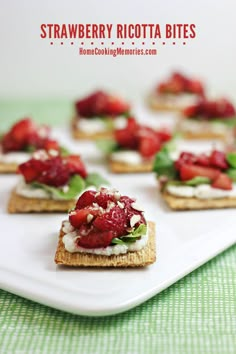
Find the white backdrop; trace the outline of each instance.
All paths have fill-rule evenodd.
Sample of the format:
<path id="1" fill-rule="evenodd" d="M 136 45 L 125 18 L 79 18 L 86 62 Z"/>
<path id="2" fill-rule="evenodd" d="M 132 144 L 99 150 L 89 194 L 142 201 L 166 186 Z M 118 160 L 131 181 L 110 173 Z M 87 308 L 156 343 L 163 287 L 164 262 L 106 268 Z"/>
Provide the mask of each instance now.
<path id="1" fill-rule="evenodd" d="M 51 98 L 60 97 L 72 99 L 96 87 L 103 87 L 111 89 L 131 99 L 141 98 L 159 79 L 166 76 L 172 69 L 181 68 L 188 73 L 192 73 L 205 79 L 212 94 L 229 96 L 236 100 L 236 81 L 235 77 L 236 55 L 236 34 L 235 17 L 236 5 L 235 0 L 184 0 L 148 0 L 144 1 L 138 0 L 85 0 L 81 1 L 71 0 L 33 0 L 0 0 L 1 7 L 0 18 L 0 98 Z M 62 46 L 58 45 L 50 46 L 49 42 L 40 38 L 40 23 L 172 23 L 195 23 L 197 27 L 197 37 L 185 46 L 181 45 L 160 47 L 158 56 L 95 57 L 85 57 L 79 56 L 75 46 L 66 45 Z"/>

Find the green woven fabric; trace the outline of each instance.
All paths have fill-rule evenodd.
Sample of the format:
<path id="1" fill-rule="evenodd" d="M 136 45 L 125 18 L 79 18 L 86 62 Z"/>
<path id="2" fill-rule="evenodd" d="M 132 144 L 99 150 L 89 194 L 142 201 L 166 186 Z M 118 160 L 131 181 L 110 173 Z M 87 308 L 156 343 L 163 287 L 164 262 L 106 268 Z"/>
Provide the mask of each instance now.
<path id="1" fill-rule="evenodd" d="M 171 287 L 142 305 L 126 313 L 110 317 L 96 318 L 86 318 L 58 311 L 12 295 L 4 291 L 0 291 L 0 354 L 19 353 L 46 354 L 50 353 L 65 354 L 69 353 L 90 354 L 104 353 L 109 354 L 141 354 L 145 353 L 178 354 L 235 354 L 236 344 L 236 246 L 234 246 Z"/>
<path id="2" fill-rule="evenodd" d="M 110 353 L 115 354 L 147 354 L 151 353 L 170 354 L 236 354 L 236 246 L 234 246 L 174 285 L 140 306 L 123 314 L 101 318 L 89 318 L 77 316 L 62 312 L 37 304 L 4 291 L 0 290 L 0 354 L 23 354 L 27 353 L 42 354 L 65 354 L 69 353 L 90 354 Z M 17 119 L 26 114 L 31 114 L 39 121 L 55 123 L 65 122 L 71 115 L 71 105 L 66 101 L 44 102 L 43 107 L 40 102 L 12 102 L 0 102 L 0 130 L 4 129 Z"/>

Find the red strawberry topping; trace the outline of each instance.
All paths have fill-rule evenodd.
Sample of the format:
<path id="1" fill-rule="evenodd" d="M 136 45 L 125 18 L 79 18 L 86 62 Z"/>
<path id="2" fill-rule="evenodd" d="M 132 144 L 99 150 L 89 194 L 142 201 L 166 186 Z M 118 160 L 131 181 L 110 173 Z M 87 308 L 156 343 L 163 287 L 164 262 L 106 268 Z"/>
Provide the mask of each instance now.
<path id="1" fill-rule="evenodd" d="M 203 154 L 197 155 L 192 153 L 186 152 L 182 152 L 179 157 L 174 164 L 176 169 L 179 173 L 179 176 L 182 181 L 187 181 L 192 179 L 196 177 L 205 177 L 209 178 L 213 187 L 223 189 L 232 189 L 232 182 L 228 176 L 223 172 L 229 168 L 229 165 L 226 159 L 226 156 L 224 152 L 216 150 L 213 150 L 209 155 Z"/>
<path id="2" fill-rule="evenodd" d="M 59 150 L 59 146 L 57 142 L 49 138 L 49 134 L 50 132 L 48 127 L 42 126 L 37 126 L 30 118 L 26 118 L 19 121 L 13 125 L 9 132 L 4 135 L 1 142 L 2 149 L 4 153 L 16 151 L 22 151 L 42 149 L 48 150 L 52 149 Z"/>
<path id="3" fill-rule="evenodd" d="M 220 99 L 213 101 L 211 101 L 204 99 L 194 105 L 187 107 L 183 110 L 183 115 L 188 118 L 196 118 L 202 120 L 227 119 L 233 118 L 236 114 L 235 108 L 234 107 L 232 103 L 225 99 Z"/>
<path id="4" fill-rule="evenodd" d="M 75 105 L 76 111 L 79 116 L 90 118 L 96 116 L 105 116 L 107 115 L 112 117 L 120 115 L 126 113 L 129 109 L 129 105 L 118 97 L 114 97 L 102 91 L 97 91 L 92 94 L 88 96 L 83 99 L 76 101 Z"/>
<path id="5" fill-rule="evenodd" d="M 124 128 L 115 130 L 115 138 L 120 148 L 127 149 L 136 150 L 145 158 L 151 158 L 160 150 L 164 143 L 170 140 L 172 136 L 171 136 L 170 132 L 165 129 L 161 130 L 155 130 L 149 127 L 139 124 L 133 117 L 127 118 L 127 126 Z"/>
<path id="6" fill-rule="evenodd" d="M 45 184 L 51 186 L 58 187 L 66 185 L 69 181 L 70 177 L 77 174 L 84 178 L 87 176 L 87 171 L 86 173 L 85 166 L 78 155 L 78 163 L 75 155 L 67 156 L 69 157 L 56 156 L 52 156 L 44 151 L 40 150 L 34 154 L 32 159 L 23 164 L 19 165 L 19 171 L 23 176 L 26 182 L 26 183 L 37 182 Z M 75 166 L 71 164 L 70 157 L 72 157 L 73 162 L 76 162 Z"/>
<path id="7" fill-rule="evenodd" d="M 87 191 L 81 195 L 76 204 L 76 209 L 69 214 L 69 220 L 71 224 L 76 230 L 79 237 L 77 240 L 77 245 L 86 248 L 93 248 L 106 247 L 111 244 L 112 239 L 119 237 L 126 236 L 129 232 L 131 228 L 136 228 L 141 224 L 146 224 L 146 221 L 141 210 L 137 206 L 134 199 L 132 199 L 126 196 L 122 196 L 116 191 L 112 190 L 110 191 L 102 187 L 99 192 Z"/>
<path id="8" fill-rule="evenodd" d="M 178 72 L 172 74 L 172 75 L 169 79 L 164 82 L 160 83 L 157 88 L 157 92 L 161 94 L 170 93 L 172 94 L 189 93 L 195 94 L 200 96 L 204 96 L 204 89 L 202 84 L 199 80 L 191 79 L 184 75 Z"/>

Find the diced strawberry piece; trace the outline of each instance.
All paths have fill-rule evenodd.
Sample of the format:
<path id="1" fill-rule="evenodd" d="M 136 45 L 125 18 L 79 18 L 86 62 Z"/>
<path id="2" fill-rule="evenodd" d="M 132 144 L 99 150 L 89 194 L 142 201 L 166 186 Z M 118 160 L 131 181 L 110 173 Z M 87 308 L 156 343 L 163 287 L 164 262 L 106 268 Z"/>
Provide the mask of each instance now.
<path id="1" fill-rule="evenodd" d="M 31 119 L 27 118 L 18 122 L 12 127 L 11 131 L 11 135 L 14 140 L 20 142 L 25 142 L 26 137 L 36 130 L 35 124 L 34 123 Z"/>
<path id="2" fill-rule="evenodd" d="M 24 146 L 25 145 L 21 143 L 23 142 L 19 142 L 12 139 L 10 131 L 9 133 L 5 134 L 2 139 L 1 142 L 2 149 L 4 153 L 10 152 L 13 151 L 17 151 L 21 150 Z"/>
<path id="3" fill-rule="evenodd" d="M 175 167 L 177 171 L 179 171 L 182 165 L 185 164 L 189 164 L 191 165 L 195 163 L 196 161 L 196 156 L 192 153 L 186 152 L 182 152 L 179 157 L 178 160 L 175 161 Z"/>
<path id="4" fill-rule="evenodd" d="M 212 181 L 216 179 L 220 174 L 220 170 L 214 168 L 198 166 L 196 165 L 183 164 L 180 168 L 180 179 L 183 181 L 191 180 L 192 179 L 199 176 L 202 177 L 206 177 L 210 179 Z"/>
<path id="5" fill-rule="evenodd" d="M 225 174 L 223 173 L 221 173 L 213 182 L 211 185 L 213 188 L 217 188 L 225 190 L 232 190 L 233 186 L 232 180 Z"/>
<path id="6" fill-rule="evenodd" d="M 130 108 L 128 104 L 120 99 L 119 98 L 110 96 L 104 108 L 104 114 L 111 115 L 116 115 L 114 116 L 120 115 L 126 112 L 128 112 L 129 108 Z"/>
<path id="7" fill-rule="evenodd" d="M 139 150 L 141 154 L 144 158 L 150 158 L 154 156 L 156 152 L 158 152 L 161 148 L 161 142 L 157 135 L 150 135 L 148 136 L 144 136 L 140 138 L 139 146 Z"/>
<path id="8" fill-rule="evenodd" d="M 187 107 L 183 110 L 183 115 L 186 117 L 190 118 L 195 117 L 199 114 L 198 106 L 196 105 L 192 105 Z"/>
<path id="9" fill-rule="evenodd" d="M 197 156 L 196 157 L 196 165 L 204 166 L 206 167 L 210 167 L 210 160 L 209 156 L 208 156 L 205 154 L 201 154 Z"/>
<path id="10" fill-rule="evenodd" d="M 160 139 L 161 143 L 167 142 L 167 141 L 171 140 L 172 136 L 172 134 L 170 133 L 171 132 L 165 129 L 162 130 L 158 130 L 156 133 L 157 137 Z"/>
<path id="11" fill-rule="evenodd" d="M 137 210 L 132 207 L 132 204 L 135 203 L 135 200 L 126 196 L 121 196 L 120 201 L 123 205 L 124 203 L 124 210 L 126 214 L 126 218 L 127 225 L 131 226 L 130 225 L 130 220 L 133 215 L 138 215 L 140 216 L 140 220 L 135 224 L 135 227 L 137 227 L 141 224 L 146 224 L 146 221 L 144 217 L 142 212 Z"/>
<path id="12" fill-rule="evenodd" d="M 88 96 L 83 99 L 76 102 L 75 105 L 77 113 L 81 116 L 87 117 L 91 117 L 97 115 L 102 115 L 104 111 L 104 108 L 108 100 L 109 96 L 105 93 L 102 91 L 97 91 L 92 94 Z"/>
<path id="13" fill-rule="evenodd" d="M 211 166 L 219 168 L 223 170 L 224 170 L 230 167 L 229 166 L 226 159 L 225 153 L 217 150 L 213 150 L 210 156 L 210 162 Z"/>
<path id="14" fill-rule="evenodd" d="M 78 155 L 70 155 L 66 157 L 65 156 L 64 161 L 66 161 L 68 170 L 71 175 L 74 174 L 79 174 L 81 177 L 86 178 L 87 176 L 87 172 L 84 164 L 81 159 Z"/>
<path id="15" fill-rule="evenodd" d="M 90 213 L 92 215 L 90 210 L 88 209 L 80 209 L 82 210 L 77 209 L 70 212 L 69 216 L 69 220 L 72 226 L 76 228 L 78 228 L 84 223 L 88 223 L 88 221 L 87 217 Z"/>
<path id="16" fill-rule="evenodd" d="M 38 182 L 52 186 L 59 187 L 67 184 L 69 180 L 70 176 L 69 170 L 65 168 L 65 166 L 60 156 L 53 158 L 44 161 L 44 169 L 42 174 L 37 178 Z"/>
<path id="17" fill-rule="evenodd" d="M 55 140 L 50 139 L 46 139 L 44 142 L 43 147 L 45 150 L 59 150 L 59 145 L 57 141 Z"/>
<path id="18" fill-rule="evenodd" d="M 96 191 L 88 190 L 89 191 L 85 191 L 79 198 L 76 204 L 76 209 L 81 209 L 93 204 L 95 201 L 95 196 L 97 192 Z"/>
<path id="19" fill-rule="evenodd" d="M 201 82 L 197 80 L 189 80 L 187 84 L 187 91 L 191 92 L 191 93 L 200 95 L 204 95 L 204 89 Z"/>
<path id="20" fill-rule="evenodd" d="M 126 216 L 124 210 L 122 209 L 118 206 L 114 206 L 110 211 L 106 212 L 100 216 L 99 216 L 94 220 L 93 225 L 102 231 L 107 231 L 111 230 L 117 236 L 125 235 L 124 234 L 127 225 L 126 224 Z"/>
<path id="21" fill-rule="evenodd" d="M 77 241 L 77 245 L 82 247 L 90 249 L 93 248 L 97 248 L 106 247 L 110 245 L 113 238 L 116 237 L 114 233 L 111 231 L 103 231 L 103 232 L 96 230 L 92 230 L 85 236 L 81 236 Z"/>
<path id="22" fill-rule="evenodd" d="M 115 139 L 120 146 L 125 148 L 132 149 L 136 149 L 138 145 L 138 138 L 133 134 L 126 128 L 122 128 L 124 129 L 119 129 L 115 130 Z"/>
<path id="23" fill-rule="evenodd" d="M 115 195 L 108 195 L 110 194 L 100 192 L 98 196 L 96 196 L 95 201 L 98 205 L 105 209 L 108 207 L 109 202 L 116 202 L 116 200 L 114 196 Z"/>
<path id="24" fill-rule="evenodd" d="M 44 168 L 44 162 L 40 160 L 32 159 L 28 161 L 19 165 L 19 172 L 23 175 L 26 182 L 27 183 L 29 183 L 35 181 L 39 176 L 43 170 Z"/>

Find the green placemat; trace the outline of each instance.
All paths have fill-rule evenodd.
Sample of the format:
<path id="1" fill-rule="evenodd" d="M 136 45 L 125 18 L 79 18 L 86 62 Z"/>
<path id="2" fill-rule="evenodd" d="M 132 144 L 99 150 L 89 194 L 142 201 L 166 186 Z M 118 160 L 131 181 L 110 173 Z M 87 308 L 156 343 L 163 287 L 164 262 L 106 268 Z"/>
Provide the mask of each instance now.
<path id="1" fill-rule="evenodd" d="M 44 354 L 52 353 L 63 354 L 71 353 L 88 354 L 147 354 L 151 353 L 170 354 L 235 354 L 236 344 L 236 245 L 188 276 L 142 305 L 123 314 L 109 317 L 97 318 L 89 318 L 73 315 L 55 310 L 12 295 L 4 291 L 0 291 L 0 354 L 21 354 L 25 353 Z"/>

